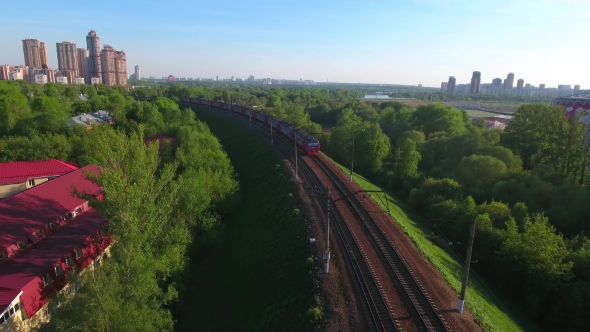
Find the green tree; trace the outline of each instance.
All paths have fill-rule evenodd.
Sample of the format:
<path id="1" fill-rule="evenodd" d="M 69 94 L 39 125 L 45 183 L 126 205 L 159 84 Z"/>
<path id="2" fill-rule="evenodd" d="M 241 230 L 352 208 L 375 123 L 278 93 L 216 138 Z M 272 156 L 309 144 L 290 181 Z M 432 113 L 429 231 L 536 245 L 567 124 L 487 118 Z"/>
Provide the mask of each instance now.
<path id="1" fill-rule="evenodd" d="M 397 145 L 400 146 L 404 144 L 407 139 L 409 139 L 413 141 L 418 145 L 419 145 L 425 142 L 425 134 L 419 131 L 408 131 L 406 132 L 405 132 L 399 137 L 397 141 Z"/>
<path id="2" fill-rule="evenodd" d="M 67 123 L 70 113 L 69 115 L 56 97 L 39 96 L 34 99 L 32 105 L 32 109 L 35 115 L 35 121 L 40 132 L 45 133 L 62 133 L 67 127 Z"/>
<path id="3" fill-rule="evenodd" d="M 447 135 L 452 136 L 465 133 L 470 122 L 465 112 L 458 110 L 452 107 L 441 104 L 431 103 L 432 104 L 418 106 L 411 119 L 413 127 L 414 128 L 423 132 L 428 137 L 431 133 L 438 132 L 445 132 Z"/>
<path id="4" fill-rule="evenodd" d="M 458 176 L 461 182 L 462 183 L 471 186 L 480 186 L 492 184 L 502 175 L 506 172 L 506 165 L 499 159 L 489 156 L 482 156 L 475 155 L 468 157 L 464 157 L 459 164 L 458 172 Z"/>
<path id="5" fill-rule="evenodd" d="M 14 86 L 0 81 L 0 118 L 2 119 L 0 122 L 0 136 L 11 134 L 13 130 L 19 121 L 25 121 L 32 116 L 27 98 Z"/>
<path id="6" fill-rule="evenodd" d="M 395 151 L 394 171 L 397 176 L 406 179 L 412 179 L 418 177 L 418 164 L 421 158 L 420 152 L 418 151 L 416 142 L 410 138 L 405 139 L 407 140 Z"/>

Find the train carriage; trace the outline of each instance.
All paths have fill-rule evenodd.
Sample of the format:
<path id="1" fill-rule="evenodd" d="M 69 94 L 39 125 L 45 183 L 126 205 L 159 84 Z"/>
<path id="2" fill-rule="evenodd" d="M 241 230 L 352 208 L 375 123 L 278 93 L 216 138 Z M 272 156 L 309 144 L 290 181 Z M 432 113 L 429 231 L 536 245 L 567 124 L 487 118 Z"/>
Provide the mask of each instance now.
<path id="1" fill-rule="evenodd" d="M 198 98 L 181 98 L 181 100 L 186 102 L 208 106 L 241 114 L 247 117 L 250 116 L 256 121 L 264 124 L 269 125 L 272 119 L 272 124 L 273 128 L 291 139 L 296 141 L 296 144 L 304 150 L 310 155 L 317 155 L 320 150 L 320 145 L 319 141 L 299 128 L 293 126 L 289 123 L 276 118 L 271 118 L 268 114 L 245 107 L 230 104 L 226 103 Z"/>

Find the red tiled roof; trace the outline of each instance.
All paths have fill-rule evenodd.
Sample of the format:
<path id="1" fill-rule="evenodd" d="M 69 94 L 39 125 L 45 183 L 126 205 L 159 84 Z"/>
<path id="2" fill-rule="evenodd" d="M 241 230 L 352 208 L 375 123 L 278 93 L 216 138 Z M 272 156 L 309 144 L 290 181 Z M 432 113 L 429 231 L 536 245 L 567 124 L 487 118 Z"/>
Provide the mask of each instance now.
<path id="1" fill-rule="evenodd" d="M 32 237 L 35 232 L 56 221 L 61 217 L 65 217 L 71 211 L 84 204 L 86 200 L 73 196 L 73 186 L 79 191 L 89 194 L 98 194 L 101 190 L 99 186 L 85 177 L 83 172 L 88 171 L 98 175 L 99 168 L 93 165 L 89 165 L 81 169 L 72 172 L 13 196 L 0 201 L 0 250 L 16 244 L 24 237 Z"/>
<path id="2" fill-rule="evenodd" d="M 65 269 L 64 261 L 66 257 L 73 254 L 74 249 L 83 245 L 84 257 L 82 261 L 75 261 L 77 266 L 83 269 L 86 265 L 101 253 L 109 241 L 103 238 L 99 246 L 92 242 L 91 237 L 108 222 L 100 215 L 92 209 L 89 209 L 79 215 L 66 225 L 56 230 L 48 236 L 19 255 L 0 264 L 0 284 L 3 288 L 3 297 L 9 298 L 15 293 L 10 291 L 22 291 L 21 300 L 28 317 L 31 317 L 47 303 L 51 294 L 62 289 L 64 278 L 54 276 L 52 268 L 59 264 Z M 43 286 L 42 276 L 48 272 L 53 280 L 51 286 L 47 288 Z"/>
<path id="3" fill-rule="evenodd" d="M 2 287 L 0 287 L 0 314 L 10 305 L 19 294 L 22 291 L 18 290 L 15 290 Z"/>
<path id="4" fill-rule="evenodd" d="M 51 159 L 52 160 L 38 161 L 21 161 L 5 163 L 0 163 L 0 185 L 18 183 L 22 183 L 26 181 L 30 178 L 34 178 L 52 176 L 59 176 L 73 171 L 78 169 L 78 167 L 59 160 Z"/>
<path id="5" fill-rule="evenodd" d="M 0 263 L 0 284 L 3 288 L 15 290 L 20 290 L 32 280 L 42 275 L 45 271 L 53 266 L 61 259 L 68 255 L 76 247 L 84 243 L 86 239 L 97 231 L 106 224 L 105 218 L 92 209 L 89 209 L 72 220 L 69 224 L 58 229 L 38 243 L 30 248 L 26 249 L 20 254 L 5 262 Z"/>

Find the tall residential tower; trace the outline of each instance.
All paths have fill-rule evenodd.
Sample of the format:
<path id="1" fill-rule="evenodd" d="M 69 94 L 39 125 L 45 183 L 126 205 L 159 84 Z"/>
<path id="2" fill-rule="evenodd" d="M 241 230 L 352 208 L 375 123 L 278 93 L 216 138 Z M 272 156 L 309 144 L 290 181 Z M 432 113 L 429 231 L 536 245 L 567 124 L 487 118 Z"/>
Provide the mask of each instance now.
<path id="1" fill-rule="evenodd" d="M 79 70 L 78 61 L 77 48 L 75 43 L 65 42 L 60 43 L 56 43 L 56 47 L 58 60 L 58 68 L 62 73 L 63 75 L 67 77 L 70 84 L 74 83 L 74 79 L 79 76 Z"/>
<path id="2" fill-rule="evenodd" d="M 78 64 L 78 73 L 79 77 L 83 77 L 85 82 L 85 84 L 91 84 L 89 70 L 88 65 L 89 57 L 89 53 L 87 49 L 82 48 L 78 48 L 77 50 Z"/>
<path id="3" fill-rule="evenodd" d="M 98 78 L 99 81 L 102 80 L 103 72 L 101 63 L 100 44 L 100 39 L 97 34 L 95 30 L 90 31 L 86 37 L 88 53 L 88 68 L 89 74 L 91 78 Z"/>
<path id="4" fill-rule="evenodd" d="M 46 49 L 46 44 L 35 39 L 26 39 L 22 41 L 23 43 L 23 49 L 24 53 L 25 65 L 30 68 L 47 69 L 48 65 Z"/>
<path id="5" fill-rule="evenodd" d="M 107 86 L 120 85 L 127 85 L 126 58 L 126 54 L 122 51 L 117 51 L 109 45 L 104 45 L 100 58 L 101 58 L 101 64 L 103 72 L 102 75 L 102 83 Z"/>
<path id="6" fill-rule="evenodd" d="M 472 75 L 471 83 L 470 88 L 470 94 L 478 94 L 480 93 L 481 73 L 478 71 L 474 71 Z"/>
<path id="7" fill-rule="evenodd" d="M 509 88 L 509 89 L 513 88 L 514 82 L 514 72 L 513 74 L 512 72 L 508 74 L 507 77 L 504 82 L 504 88 Z"/>
<path id="8" fill-rule="evenodd" d="M 135 78 L 136 80 L 140 80 L 141 79 L 140 72 L 140 68 L 137 64 L 135 67 Z"/>
<path id="9" fill-rule="evenodd" d="M 448 82 L 447 87 L 447 91 L 449 94 L 453 94 L 455 91 L 456 82 L 456 78 L 454 76 L 450 76 Z"/>

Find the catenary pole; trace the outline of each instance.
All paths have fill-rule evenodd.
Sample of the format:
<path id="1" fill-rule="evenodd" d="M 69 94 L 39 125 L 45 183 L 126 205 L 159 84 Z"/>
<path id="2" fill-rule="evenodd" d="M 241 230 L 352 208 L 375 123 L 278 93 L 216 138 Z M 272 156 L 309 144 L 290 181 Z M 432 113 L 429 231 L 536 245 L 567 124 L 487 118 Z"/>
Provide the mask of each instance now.
<path id="1" fill-rule="evenodd" d="M 326 251 L 324 254 L 324 259 L 325 263 L 324 268 L 324 273 L 327 274 L 329 273 L 330 247 L 329 238 L 329 226 L 330 219 L 329 221 L 330 207 L 331 200 L 330 197 L 330 189 L 326 187 L 327 191 L 327 217 L 326 238 Z"/>
<path id="2" fill-rule="evenodd" d="M 297 144 L 296 135 L 295 135 L 293 140 L 294 144 L 295 162 L 295 178 L 297 181 L 298 177 L 298 159 L 297 148 Z"/>
<path id="3" fill-rule="evenodd" d="M 463 281 L 459 300 L 458 309 L 459 313 L 462 314 L 464 307 L 467 283 L 468 283 L 468 276 L 470 267 L 472 251 L 473 247 L 475 231 L 476 221 L 474 220 L 471 226 L 467 253 L 463 277 Z"/>
<path id="4" fill-rule="evenodd" d="M 353 173 L 354 155 L 354 135 L 352 141 L 351 158 L 351 162 L 350 177 L 350 181 L 353 181 Z"/>

